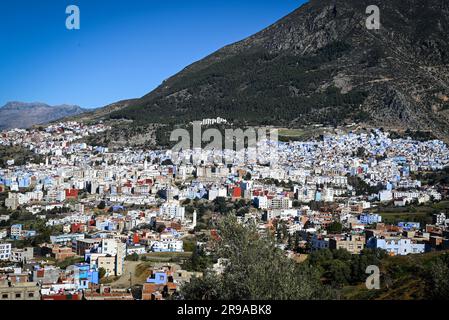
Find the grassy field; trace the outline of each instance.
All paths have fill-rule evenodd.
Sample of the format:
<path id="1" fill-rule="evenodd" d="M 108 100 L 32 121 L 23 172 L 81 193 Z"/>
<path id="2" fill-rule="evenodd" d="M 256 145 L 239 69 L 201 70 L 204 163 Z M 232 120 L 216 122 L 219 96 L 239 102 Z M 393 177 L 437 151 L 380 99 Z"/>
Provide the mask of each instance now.
<path id="1" fill-rule="evenodd" d="M 142 255 L 141 256 L 141 257 L 145 257 L 146 261 L 153 262 L 179 262 L 186 259 L 190 258 L 190 257 L 192 253 L 190 252 L 151 252 L 153 253 L 149 253 Z"/>
<path id="2" fill-rule="evenodd" d="M 278 131 L 279 140 L 282 141 L 305 141 L 309 140 L 313 138 L 316 138 L 321 134 L 328 130 L 326 128 L 318 127 L 309 127 L 307 128 L 300 128 L 294 129 L 280 128 Z"/>
<path id="3" fill-rule="evenodd" d="M 449 211 L 449 200 L 446 200 L 435 203 L 420 205 L 412 205 L 404 207 L 395 207 L 391 206 L 387 207 L 379 207 L 372 210 L 372 212 L 380 214 L 382 216 L 383 222 L 390 223 L 396 223 L 400 221 L 409 221 L 420 222 L 423 224 L 428 223 L 429 225 L 432 221 L 432 214 L 438 213 L 442 211 L 447 212 Z"/>
<path id="4" fill-rule="evenodd" d="M 305 141 L 318 138 L 322 134 L 335 132 L 335 129 L 328 127 L 307 126 L 300 128 L 278 128 L 279 141 Z M 350 127 L 346 128 L 340 128 L 338 132 L 345 132 L 349 131 L 355 128 Z"/>
<path id="5" fill-rule="evenodd" d="M 304 135 L 305 134 L 305 130 L 301 129 L 280 129 L 278 133 L 280 136 L 293 137 L 300 137 Z"/>

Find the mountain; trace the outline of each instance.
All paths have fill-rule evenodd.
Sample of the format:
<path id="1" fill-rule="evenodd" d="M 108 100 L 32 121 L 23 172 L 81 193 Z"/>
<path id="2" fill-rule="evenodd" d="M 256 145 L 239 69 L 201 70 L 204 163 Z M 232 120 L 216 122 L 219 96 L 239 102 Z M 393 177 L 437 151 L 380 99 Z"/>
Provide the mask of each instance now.
<path id="1" fill-rule="evenodd" d="M 37 124 L 43 124 L 62 118 L 80 114 L 86 111 L 86 110 L 74 105 L 64 105 L 52 106 L 42 103 L 10 102 L 0 108 L 0 130 L 16 128 L 28 128 Z"/>
<path id="2" fill-rule="evenodd" d="M 380 9 L 381 30 L 368 30 L 366 26 L 366 8 L 373 4 L 373 0 L 311 0 L 292 13 L 260 32 L 241 41 L 223 48 L 186 68 L 164 82 L 151 93 L 122 105 L 107 115 L 103 113 L 99 118 L 133 120 L 135 126 L 151 123 L 184 123 L 188 121 L 220 116 L 240 125 L 265 124 L 293 127 L 316 123 L 331 125 L 340 125 L 354 122 L 388 128 L 432 131 L 437 137 L 449 138 L 449 57 L 449 2 L 442 0 L 400 0 L 374 1 Z"/>

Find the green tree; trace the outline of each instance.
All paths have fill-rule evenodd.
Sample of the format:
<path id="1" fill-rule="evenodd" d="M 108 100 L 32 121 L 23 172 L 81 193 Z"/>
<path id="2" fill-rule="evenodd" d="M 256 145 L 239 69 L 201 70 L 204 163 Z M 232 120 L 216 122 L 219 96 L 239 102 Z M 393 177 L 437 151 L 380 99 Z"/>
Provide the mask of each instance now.
<path id="1" fill-rule="evenodd" d="M 441 257 L 431 263 L 429 267 L 428 275 L 426 281 L 426 286 L 429 298 L 434 299 L 440 300 L 444 300 L 448 299 L 449 295 L 449 254 L 446 253 Z"/>
<path id="2" fill-rule="evenodd" d="M 213 201 L 214 205 L 214 211 L 218 212 L 222 214 L 226 214 L 229 212 L 229 208 L 227 206 L 226 199 L 223 197 L 218 197 Z"/>
<path id="3" fill-rule="evenodd" d="M 100 279 L 104 278 L 106 274 L 106 270 L 102 267 L 101 266 L 98 270 L 99 276 Z"/>
<path id="4" fill-rule="evenodd" d="M 321 284 L 319 274 L 307 264 L 299 264 L 286 257 L 283 251 L 277 248 L 271 238 L 264 238 L 260 237 L 254 225 L 248 226 L 238 223 L 235 216 L 226 216 L 220 221 L 218 230 L 221 238 L 215 250 L 217 256 L 227 259 L 225 270 L 221 276 L 208 274 L 202 279 L 197 279 L 183 286 L 181 290 L 183 297 L 187 299 L 235 299 L 239 300 L 250 299 L 274 300 L 293 299 L 322 299 L 331 297 L 333 292 L 327 287 Z"/>
<path id="5" fill-rule="evenodd" d="M 138 261 L 139 259 L 139 255 L 137 253 L 133 253 L 133 254 L 126 256 L 125 260 L 128 261 Z"/>
<path id="6" fill-rule="evenodd" d="M 341 287 L 348 284 L 350 280 L 351 275 L 351 271 L 350 267 L 347 262 L 342 261 L 337 259 L 334 259 L 330 265 L 328 270 L 325 274 L 327 279 L 328 278 L 333 287 Z"/>
<path id="7" fill-rule="evenodd" d="M 335 221 L 333 222 L 327 226 L 326 230 L 331 234 L 338 234 L 342 232 L 343 228 L 342 224 L 339 222 Z"/>
<path id="8" fill-rule="evenodd" d="M 188 271 L 195 271 L 202 272 L 206 271 L 206 269 L 212 265 L 212 262 L 211 257 L 206 255 L 204 251 L 200 248 L 195 247 L 194 251 L 192 253 L 191 257 L 183 264 L 183 268 L 184 268 Z"/>
<path id="9" fill-rule="evenodd" d="M 105 209 L 106 205 L 105 201 L 101 201 L 97 207 L 98 209 L 103 210 Z"/>
<path id="10" fill-rule="evenodd" d="M 196 277 L 192 278 L 190 282 L 182 287 L 181 294 L 184 298 L 191 300 L 216 300 L 220 299 L 221 284 L 218 277 L 208 274 L 203 277 L 199 278 Z"/>

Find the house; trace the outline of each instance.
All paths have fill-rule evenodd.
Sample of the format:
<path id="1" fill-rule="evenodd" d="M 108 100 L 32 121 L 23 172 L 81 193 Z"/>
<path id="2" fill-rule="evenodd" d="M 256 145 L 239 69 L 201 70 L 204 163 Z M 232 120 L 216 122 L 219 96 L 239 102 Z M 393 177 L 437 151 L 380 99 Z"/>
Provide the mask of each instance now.
<path id="1" fill-rule="evenodd" d="M 7 261 L 10 259 L 11 253 L 11 243 L 0 243 L 0 261 Z"/>
<path id="2" fill-rule="evenodd" d="M 438 214 L 434 214 L 432 218 L 433 219 L 433 223 L 437 225 L 443 226 L 445 225 L 449 225 L 449 220 L 444 212 L 442 212 Z"/>
<path id="3" fill-rule="evenodd" d="M 166 284 L 168 281 L 168 274 L 164 271 L 155 271 L 157 272 L 152 272 L 150 276 L 147 278 L 146 282 L 148 283 L 160 285 L 162 284 Z"/>
<path id="4" fill-rule="evenodd" d="M 420 253 L 425 253 L 425 244 L 421 243 L 418 243 L 412 239 L 396 237 L 371 237 L 367 242 L 367 248 L 379 248 L 385 250 L 392 255 L 404 255 Z"/>
<path id="5" fill-rule="evenodd" d="M 89 289 L 91 285 L 99 285 L 99 271 L 91 269 L 89 263 L 80 263 L 67 267 L 66 271 L 72 274 L 76 285 L 78 290 L 84 290 Z"/>
<path id="6" fill-rule="evenodd" d="M 6 272 L 8 273 L 2 275 L 1 277 L 4 281 L 5 279 L 12 285 L 13 285 L 21 283 L 25 283 L 30 281 L 30 277 L 29 273 L 22 270 L 22 268 L 15 268 L 14 267 L 13 272 Z"/>
<path id="7" fill-rule="evenodd" d="M 402 198 L 395 199 L 394 202 L 394 206 L 403 207 L 407 205 L 410 201 L 410 199 L 409 198 L 401 197 Z"/>
<path id="8" fill-rule="evenodd" d="M 388 190 L 383 190 L 378 193 L 379 201 L 384 202 L 388 202 L 392 200 L 393 200 L 393 195 L 392 191 Z"/>
<path id="9" fill-rule="evenodd" d="M 74 242 L 74 247 L 76 254 L 80 256 L 84 256 L 86 253 L 86 251 L 88 251 L 95 247 L 98 247 L 101 243 L 102 240 L 99 238 L 87 239 L 81 238 L 83 239 L 79 239 Z"/>
<path id="10" fill-rule="evenodd" d="M 70 244 L 74 241 L 81 240 L 85 238 L 85 235 L 82 233 L 77 233 L 75 234 L 65 234 L 53 236 L 50 236 L 50 240 L 52 244 L 57 244 L 64 245 L 69 243 Z"/>
<path id="11" fill-rule="evenodd" d="M 70 200 L 77 200 L 78 198 L 78 190 L 76 189 L 66 189 L 65 192 L 65 199 Z"/>
<path id="12" fill-rule="evenodd" d="M 93 288 L 84 291 L 84 296 L 83 296 L 85 300 L 101 300 L 105 301 L 120 300 L 135 300 L 130 290 L 126 289 L 113 288 L 109 286 L 100 285 L 99 288 Z"/>
<path id="13" fill-rule="evenodd" d="M 10 231 L 10 235 L 11 239 L 17 240 L 21 238 L 22 236 L 23 225 L 21 224 L 15 224 L 11 226 Z"/>
<path id="14" fill-rule="evenodd" d="M 34 255 L 34 248 L 32 247 L 28 247 L 21 249 L 15 248 L 11 250 L 11 252 L 10 261 L 15 262 L 27 263 L 28 262 L 33 259 Z"/>
<path id="15" fill-rule="evenodd" d="M 199 278 L 203 276 L 203 273 L 201 272 L 192 272 L 184 270 L 177 270 L 173 272 L 173 281 L 177 283 L 188 283 L 193 278 Z"/>
<path id="16" fill-rule="evenodd" d="M 139 254 L 144 254 L 146 253 L 146 249 L 145 246 L 135 245 L 133 246 L 131 246 L 127 247 L 126 253 L 127 257 L 128 255 Z"/>
<path id="17" fill-rule="evenodd" d="M 174 282 L 173 277 L 173 273 L 169 267 L 169 270 L 164 270 L 152 271 L 151 275 L 147 279 L 146 283 L 143 285 L 142 296 L 142 300 L 161 300 L 177 291 L 177 286 Z"/>
<path id="18" fill-rule="evenodd" d="M 150 283 L 146 283 L 143 285 L 142 292 L 142 300 L 163 300 L 163 295 L 162 293 L 164 289 L 165 285 L 159 285 Z"/>
<path id="19" fill-rule="evenodd" d="M 50 284 L 57 283 L 59 278 L 60 278 L 61 273 L 61 269 L 52 266 L 48 266 L 50 267 L 37 268 L 33 270 L 33 274 L 32 279 L 35 282 L 37 282 L 45 284 Z"/>
<path id="20" fill-rule="evenodd" d="M 414 229 L 415 230 L 419 230 L 420 228 L 420 223 L 418 222 L 399 222 L 398 225 L 400 227 L 404 230 L 406 230 L 406 231 Z"/>
<path id="21" fill-rule="evenodd" d="M 40 300 L 41 296 L 40 295 L 40 288 L 37 282 L 30 282 L 16 283 L 12 285 L 6 280 L 0 280 L 0 301 L 28 300 Z"/>
<path id="22" fill-rule="evenodd" d="M 183 241 L 178 239 L 180 235 L 179 234 L 176 230 L 172 229 L 167 229 L 167 230 L 162 233 L 161 233 L 159 241 L 152 241 L 151 247 L 151 251 L 156 252 L 183 252 Z"/>
<path id="23" fill-rule="evenodd" d="M 85 251 L 85 260 L 89 262 L 92 269 L 96 269 L 103 268 L 106 272 L 106 276 L 120 276 L 123 274 L 124 264 L 124 260 L 126 253 L 126 244 L 114 239 L 102 239 L 102 245 Z"/>
<path id="24" fill-rule="evenodd" d="M 382 217 L 378 214 L 373 214 L 365 213 L 367 214 L 361 214 L 359 217 L 360 224 L 369 225 L 376 223 L 381 223 L 382 221 Z"/>
<path id="25" fill-rule="evenodd" d="M 323 235 L 318 235 L 314 234 L 311 239 L 311 250 L 314 251 L 325 249 L 329 248 L 329 237 L 321 236 Z"/>
<path id="26" fill-rule="evenodd" d="M 106 274 L 106 276 L 115 276 L 116 274 L 115 270 L 116 270 L 116 256 L 106 255 L 104 256 L 99 256 L 96 261 L 96 265 L 99 270 L 101 268 L 105 270 Z"/>
<path id="27" fill-rule="evenodd" d="M 351 235 L 346 235 L 342 237 L 338 237 L 330 238 L 329 241 L 329 248 L 332 249 L 344 249 L 351 253 L 352 254 L 360 254 L 360 252 L 364 249 L 365 245 L 365 239 L 363 236 L 359 235 L 355 235 L 349 234 Z"/>
<path id="28" fill-rule="evenodd" d="M 70 258 L 75 256 L 77 255 L 73 252 L 71 247 L 63 247 L 59 245 L 54 245 L 52 249 L 51 256 L 55 258 L 56 261 L 62 261 L 68 258 Z"/>
<path id="29" fill-rule="evenodd" d="M 152 246 L 151 247 L 151 251 L 156 252 L 183 252 L 183 241 L 181 240 L 174 240 L 169 242 L 157 241 L 153 242 Z"/>

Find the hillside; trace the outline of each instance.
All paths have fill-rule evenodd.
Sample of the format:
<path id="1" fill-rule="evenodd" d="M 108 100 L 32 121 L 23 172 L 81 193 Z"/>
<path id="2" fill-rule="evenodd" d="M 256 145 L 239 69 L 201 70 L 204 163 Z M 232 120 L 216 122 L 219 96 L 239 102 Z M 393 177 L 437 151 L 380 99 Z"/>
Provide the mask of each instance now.
<path id="1" fill-rule="evenodd" d="M 358 300 L 420 300 L 433 299 L 442 300 L 447 293 L 447 289 L 448 263 L 448 251 L 436 251 L 422 254 L 403 256 L 393 256 L 382 260 L 379 266 L 381 271 L 381 286 L 380 290 L 368 290 L 363 282 L 359 284 L 342 288 L 341 295 L 341 299 Z M 438 282 L 439 286 L 435 286 Z"/>
<path id="2" fill-rule="evenodd" d="M 210 117 L 223 117 L 238 125 L 253 124 L 269 124 L 287 127 L 296 127 L 312 123 L 338 125 L 355 122 L 395 129 L 407 129 L 431 131 L 440 138 L 449 138 L 449 106 L 449 38 L 446 31 L 449 27 L 449 3 L 439 0 L 397 0 L 383 1 L 379 4 L 381 15 L 381 30 L 368 30 L 365 25 L 366 18 L 365 9 L 373 1 L 361 0 L 312 0 L 284 18 L 258 33 L 237 43 L 225 47 L 200 61 L 196 62 L 162 83 L 158 88 L 142 98 L 133 100 L 110 113 L 96 114 L 89 118 L 129 119 L 134 121 L 134 127 L 153 123 L 166 123 L 175 124 Z"/>
<path id="3" fill-rule="evenodd" d="M 78 106 L 68 105 L 50 106 L 46 104 L 40 103 L 9 102 L 4 106 L 0 108 L 0 131 L 2 130 L 16 128 L 28 128 L 37 124 L 44 124 L 52 121 L 58 119 L 83 113 L 85 110 Z"/>

